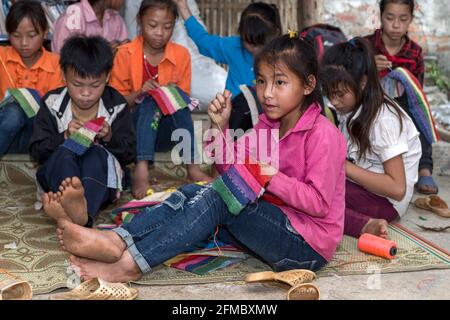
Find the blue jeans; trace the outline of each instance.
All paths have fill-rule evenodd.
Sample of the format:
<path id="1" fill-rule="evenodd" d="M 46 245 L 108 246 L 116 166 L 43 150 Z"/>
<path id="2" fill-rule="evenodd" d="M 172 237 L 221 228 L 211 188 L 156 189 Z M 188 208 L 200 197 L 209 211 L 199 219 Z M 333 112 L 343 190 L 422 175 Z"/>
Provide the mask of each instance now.
<path id="1" fill-rule="evenodd" d="M 103 206 L 111 203 L 115 198 L 115 190 L 108 188 L 107 183 L 108 168 L 107 161 L 107 154 L 103 148 L 94 145 L 86 151 L 85 155 L 79 156 L 62 146 L 58 147 L 51 156 L 38 170 L 36 176 L 39 183 L 46 192 L 57 192 L 62 181 L 68 177 L 76 177 L 80 178 L 84 189 L 84 193 L 87 203 L 87 210 L 89 218 L 87 226 L 91 227 L 94 220 Z"/>
<path id="2" fill-rule="evenodd" d="M 307 242 L 293 229 L 284 213 L 274 205 L 262 200 L 248 206 L 237 216 L 230 214 L 223 200 L 210 185 L 203 187 L 193 184 L 182 187 L 161 204 L 147 209 L 133 219 L 132 222 L 114 230 L 125 242 L 128 250 L 143 274 L 149 272 L 152 268 L 181 253 L 192 250 L 199 243 L 207 239 L 214 231 L 217 225 L 222 225 L 228 235 L 226 239 L 220 238 L 223 242 L 229 242 L 230 238 L 234 239 L 233 244 L 237 244 L 253 253 L 277 271 L 293 269 L 303 269 L 318 270 L 326 264 L 326 260 L 313 250 Z"/>
<path id="3" fill-rule="evenodd" d="M 141 104 L 138 104 L 133 112 L 133 118 L 136 131 L 137 144 L 137 161 L 145 160 L 150 161 L 154 161 L 155 155 L 155 151 L 162 152 L 170 151 L 175 145 L 177 141 L 171 141 L 172 132 L 176 129 L 184 129 L 188 137 L 189 141 L 184 141 L 184 143 L 189 143 L 189 150 L 180 150 L 180 155 L 184 163 L 194 163 L 196 149 L 195 144 L 194 128 L 189 108 L 182 109 L 170 116 L 161 116 L 157 129 L 153 128 L 152 124 L 155 120 L 156 104 L 151 97 L 147 97 Z M 188 151 L 189 154 L 183 155 L 183 151 Z"/>
<path id="4" fill-rule="evenodd" d="M 0 157 L 7 153 L 28 153 L 29 140 L 32 134 L 33 126 L 33 118 L 29 119 L 19 104 L 15 102 L 6 104 L 0 108 Z"/>

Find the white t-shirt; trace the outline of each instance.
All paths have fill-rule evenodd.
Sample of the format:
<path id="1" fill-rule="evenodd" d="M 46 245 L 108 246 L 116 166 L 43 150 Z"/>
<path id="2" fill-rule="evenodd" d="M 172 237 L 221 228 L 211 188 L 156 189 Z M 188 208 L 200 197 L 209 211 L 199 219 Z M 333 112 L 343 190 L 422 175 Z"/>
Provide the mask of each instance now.
<path id="1" fill-rule="evenodd" d="M 406 112 L 399 107 L 403 115 L 402 120 L 403 125 L 401 133 L 400 123 L 396 110 L 389 105 L 383 104 L 372 125 L 370 135 L 370 139 L 372 147 L 372 152 L 367 152 L 365 158 L 358 160 L 358 146 L 351 139 L 347 129 L 346 123 L 350 114 L 338 114 L 339 126 L 340 131 L 344 134 L 347 142 L 347 157 L 355 160 L 355 164 L 360 167 L 375 173 L 384 173 L 383 162 L 402 154 L 404 163 L 407 189 L 404 198 L 400 201 L 388 198 L 400 216 L 403 216 L 406 212 L 414 190 L 414 186 L 418 179 L 418 171 L 419 161 L 421 157 L 421 146 L 419 138 L 419 133 L 414 124 Z M 361 111 L 361 106 L 353 118 L 355 120 Z"/>

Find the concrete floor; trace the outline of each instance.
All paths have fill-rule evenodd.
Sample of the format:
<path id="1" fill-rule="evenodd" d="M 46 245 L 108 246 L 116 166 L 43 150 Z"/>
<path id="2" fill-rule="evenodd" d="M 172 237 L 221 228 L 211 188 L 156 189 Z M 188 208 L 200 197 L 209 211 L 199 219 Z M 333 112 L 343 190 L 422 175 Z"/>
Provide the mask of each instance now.
<path id="1" fill-rule="evenodd" d="M 374 275 L 373 274 L 341 277 L 336 276 L 320 278 L 314 282 L 321 289 L 321 299 L 341 300 L 364 299 L 402 299 L 443 299 L 450 300 L 450 269 Z M 235 282 L 231 283 L 223 283 L 199 285 L 155 286 L 134 286 L 139 289 L 139 299 L 193 300 L 211 299 L 216 300 L 282 300 L 286 299 L 286 289 L 274 284 L 246 284 L 242 282 Z M 450 225 L 450 219 L 444 219 L 430 212 L 416 208 L 411 204 L 408 213 L 401 219 L 400 224 L 422 237 L 434 243 L 444 249 L 450 252 L 450 228 L 442 232 L 425 231 L 419 228 L 416 223 L 432 226 L 445 226 Z M 441 145 L 437 155 L 439 170 L 436 170 L 435 179 L 440 189 L 439 196 L 450 204 L 450 179 L 448 175 L 439 176 L 440 167 L 450 167 L 450 144 Z M 33 298 L 39 300 L 48 299 L 49 295 L 40 295 Z M 419 196 L 415 194 L 413 200 Z"/>

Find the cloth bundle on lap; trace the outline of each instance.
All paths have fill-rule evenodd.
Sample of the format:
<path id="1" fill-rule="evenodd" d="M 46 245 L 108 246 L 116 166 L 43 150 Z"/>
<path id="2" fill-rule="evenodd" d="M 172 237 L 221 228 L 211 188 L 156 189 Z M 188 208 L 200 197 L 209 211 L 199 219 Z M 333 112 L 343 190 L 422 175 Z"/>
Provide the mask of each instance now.
<path id="1" fill-rule="evenodd" d="M 155 101 L 162 114 L 166 116 L 171 115 L 180 110 L 188 107 L 191 111 L 198 107 L 199 103 L 197 99 L 189 97 L 185 92 L 178 87 L 174 85 L 167 85 L 147 91 L 140 95 L 136 99 L 136 103 L 142 103 L 147 96 L 151 96 Z"/>
<path id="2" fill-rule="evenodd" d="M 409 109 L 411 114 L 419 127 L 419 129 L 429 143 L 432 144 L 439 140 L 439 136 L 436 128 L 434 119 L 431 113 L 430 106 L 422 87 L 419 82 L 411 72 L 404 68 L 400 67 L 387 74 L 385 78 L 381 81 L 386 92 L 393 97 L 400 95 L 398 84 L 398 82 L 402 85 L 407 96 Z"/>
<path id="3" fill-rule="evenodd" d="M 101 129 L 103 125 L 105 118 L 103 117 L 99 117 L 88 122 L 76 132 L 69 137 L 64 143 L 63 146 L 68 149 L 80 156 L 84 154 L 90 147 L 94 141 L 96 136 Z"/>
<path id="4" fill-rule="evenodd" d="M 36 115 L 39 110 L 41 97 L 37 90 L 24 88 L 18 89 L 13 88 L 7 90 L 6 95 L 4 99 L 1 103 L 0 106 L 5 105 L 12 102 L 17 102 L 26 114 L 28 118 L 32 118 Z"/>
<path id="5" fill-rule="evenodd" d="M 217 192 L 227 205 L 228 209 L 232 214 L 237 215 L 250 203 L 254 202 L 265 192 L 265 188 L 271 177 L 262 174 L 262 169 L 259 163 L 251 163 L 247 158 L 244 164 L 234 164 L 224 173 L 212 183 L 212 188 Z"/>
<path id="6" fill-rule="evenodd" d="M 188 106 L 191 111 L 199 105 L 199 101 L 190 97 L 183 91 L 179 87 L 173 85 L 163 86 L 148 91 L 147 93 L 152 96 L 164 116 L 175 114 L 174 113 Z"/>

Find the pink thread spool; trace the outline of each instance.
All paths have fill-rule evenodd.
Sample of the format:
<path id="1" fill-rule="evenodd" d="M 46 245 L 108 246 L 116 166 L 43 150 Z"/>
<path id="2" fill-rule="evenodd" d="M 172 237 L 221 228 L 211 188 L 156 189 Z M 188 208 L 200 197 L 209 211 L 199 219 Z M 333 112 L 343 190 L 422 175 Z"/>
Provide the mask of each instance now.
<path id="1" fill-rule="evenodd" d="M 388 259 L 394 259 L 397 252 L 397 244 L 393 241 L 384 239 L 371 234 L 366 233 L 361 235 L 358 241 L 358 249 L 363 252 L 369 253 L 370 254 Z"/>

